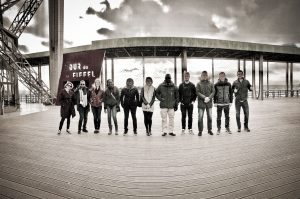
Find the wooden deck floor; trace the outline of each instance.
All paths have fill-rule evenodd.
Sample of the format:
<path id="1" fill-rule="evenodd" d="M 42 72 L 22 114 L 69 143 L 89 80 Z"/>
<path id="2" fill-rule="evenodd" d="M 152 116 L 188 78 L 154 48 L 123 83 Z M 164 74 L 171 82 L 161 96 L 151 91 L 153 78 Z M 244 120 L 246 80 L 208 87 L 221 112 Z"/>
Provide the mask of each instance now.
<path id="1" fill-rule="evenodd" d="M 234 133 L 230 136 L 224 132 L 220 135 L 209 136 L 205 133 L 202 137 L 186 135 L 180 135 L 180 112 L 176 113 L 177 137 L 160 137 L 161 123 L 158 107 L 156 110 L 152 137 L 147 137 L 144 132 L 142 111 L 138 109 L 138 136 L 133 136 L 131 131 L 129 136 L 107 136 L 107 114 L 102 115 L 101 133 L 97 135 L 92 133 L 93 129 L 92 114 L 89 115 L 89 133 L 80 135 L 76 134 L 77 118 L 73 119 L 71 123 L 72 136 L 64 132 L 61 136 L 56 135 L 59 119 L 59 107 L 50 107 L 48 111 L 27 115 L 11 117 L 0 117 L 0 198 L 47 198 L 51 199 L 62 198 L 172 198 L 180 199 L 195 198 L 300 198 L 300 98 L 297 99 L 280 99 L 260 101 L 250 101 L 250 124 L 251 132 L 236 133 L 235 110 L 231 109 L 231 127 Z M 123 112 L 118 115 L 120 130 L 123 125 Z M 194 131 L 196 132 L 197 110 L 194 110 Z M 213 110 L 214 119 L 213 125 L 215 131 L 215 123 L 216 110 Z"/>

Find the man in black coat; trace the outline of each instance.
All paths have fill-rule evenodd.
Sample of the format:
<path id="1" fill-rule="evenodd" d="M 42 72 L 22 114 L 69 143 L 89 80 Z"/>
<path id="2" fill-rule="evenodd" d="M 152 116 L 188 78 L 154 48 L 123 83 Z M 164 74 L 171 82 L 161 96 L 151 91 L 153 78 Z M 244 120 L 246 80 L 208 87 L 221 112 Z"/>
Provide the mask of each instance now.
<path id="1" fill-rule="evenodd" d="M 81 130 L 86 133 L 88 132 L 87 128 L 86 128 L 88 112 L 90 111 L 90 106 L 89 102 L 90 96 L 90 92 L 88 88 L 87 88 L 84 80 L 81 80 L 80 83 L 79 87 L 76 88 L 74 92 L 75 92 L 76 96 L 77 111 L 78 111 L 80 116 L 79 120 L 78 129 L 78 134 L 82 133 L 81 132 Z"/>
<path id="2" fill-rule="evenodd" d="M 186 126 L 186 114 L 188 111 L 188 129 L 190 134 L 193 134 L 192 128 L 193 116 L 193 105 L 197 97 L 196 93 L 196 89 L 195 85 L 191 82 L 189 81 L 190 77 L 190 73 L 189 72 L 185 72 L 184 77 L 184 82 L 179 85 L 179 102 L 181 103 L 180 107 L 182 115 L 182 134 L 186 133 L 185 132 Z"/>

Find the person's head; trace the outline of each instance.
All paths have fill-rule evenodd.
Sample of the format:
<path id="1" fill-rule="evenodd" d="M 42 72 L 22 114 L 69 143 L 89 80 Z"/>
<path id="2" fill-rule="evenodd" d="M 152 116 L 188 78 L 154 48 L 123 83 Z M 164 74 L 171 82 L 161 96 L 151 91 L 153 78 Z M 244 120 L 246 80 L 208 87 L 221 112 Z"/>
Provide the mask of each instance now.
<path id="1" fill-rule="evenodd" d="M 147 77 L 146 80 L 146 85 L 151 86 L 153 82 L 152 78 L 151 77 Z"/>
<path id="2" fill-rule="evenodd" d="M 190 78 L 190 73 L 189 72 L 185 72 L 184 75 L 184 81 L 188 82 Z"/>
<path id="3" fill-rule="evenodd" d="M 202 71 L 201 76 L 201 80 L 208 80 L 208 75 L 207 71 Z"/>
<path id="4" fill-rule="evenodd" d="M 108 79 L 107 82 L 107 87 L 109 88 L 113 88 L 114 87 L 114 83 L 113 83 L 112 79 Z"/>
<path id="5" fill-rule="evenodd" d="M 220 72 L 219 75 L 219 80 L 221 81 L 225 81 L 226 77 L 226 76 L 225 72 Z"/>
<path id="6" fill-rule="evenodd" d="M 73 84 L 69 81 L 68 80 L 64 86 L 64 88 L 68 91 L 72 89 L 73 88 Z"/>
<path id="7" fill-rule="evenodd" d="M 134 82 L 132 78 L 128 78 L 126 81 L 127 88 L 128 87 L 132 87 L 134 84 Z"/>
<path id="8" fill-rule="evenodd" d="M 82 80 L 80 82 L 80 87 L 83 88 L 86 86 L 85 82 L 86 81 Z"/>
<path id="9" fill-rule="evenodd" d="M 98 78 L 96 79 L 95 79 L 94 83 L 96 88 L 100 88 L 101 82 L 99 78 Z"/>
<path id="10" fill-rule="evenodd" d="M 240 80 L 241 79 L 244 77 L 244 74 L 242 70 L 238 70 L 237 72 L 237 76 Z"/>
<path id="11" fill-rule="evenodd" d="M 166 74 L 165 77 L 165 82 L 167 83 L 171 83 L 171 75 L 170 74 Z"/>

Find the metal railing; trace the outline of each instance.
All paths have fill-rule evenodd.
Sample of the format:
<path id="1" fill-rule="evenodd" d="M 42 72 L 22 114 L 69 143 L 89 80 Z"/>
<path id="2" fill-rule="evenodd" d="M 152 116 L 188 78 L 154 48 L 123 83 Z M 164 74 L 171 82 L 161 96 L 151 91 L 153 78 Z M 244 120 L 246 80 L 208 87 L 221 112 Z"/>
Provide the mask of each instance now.
<path id="1" fill-rule="evenodd" d="M 264 97 L 267 98 L 272 98 L 289 97 L 299 97 L 300 91 L 300 90 L 266 90 L 268 91 L 264 91 Z"/>

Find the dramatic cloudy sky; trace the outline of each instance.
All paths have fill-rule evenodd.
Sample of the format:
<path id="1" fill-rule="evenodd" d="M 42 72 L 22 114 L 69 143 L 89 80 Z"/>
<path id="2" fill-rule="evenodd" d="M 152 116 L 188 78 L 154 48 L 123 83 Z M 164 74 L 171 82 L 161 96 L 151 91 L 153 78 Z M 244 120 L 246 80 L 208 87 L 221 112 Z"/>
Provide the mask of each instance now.
<path id="1" fill-rule="evenodd" d="M 280 45 L 293 45 L 300 46 L 300 28 L 299 24 L 300 14 L 299 10 L 300 6 L 300 0 L 184 0 L 110 0 L 106 1 L 102 0 L 65 0 L 65 47 L 69 47 L 81 45 L 89 44 L 94 40 L 99 40 L 109 38 L 151 36 L 168 36 L 191 37 L 221 39 L 264 43 Z M 26 53 L 48 50 L 48 2 L 45 0 L 25 31 L 20 38 L 21 50 Z M 4 18 L 6 26 L 9 25 L 15 14 L 18 9 L 17 5 L 10 11 L 5 13 Z M 131 65 L 128 72 L 132 69 L 140 67 L 140 60 L 134 60 Z M 220 64 L 221 69 L 227 64 Z M 198 64 L 207 64 L 207 62 L 200 62 Z M 165 64 L 171 61 L 164 61 Z M 274 63 L 274 68 L 278 65 Z M 153 63 L 149 60 L 149 64 Z M 280 77 L 276 76 L 276 80 Z"/>

